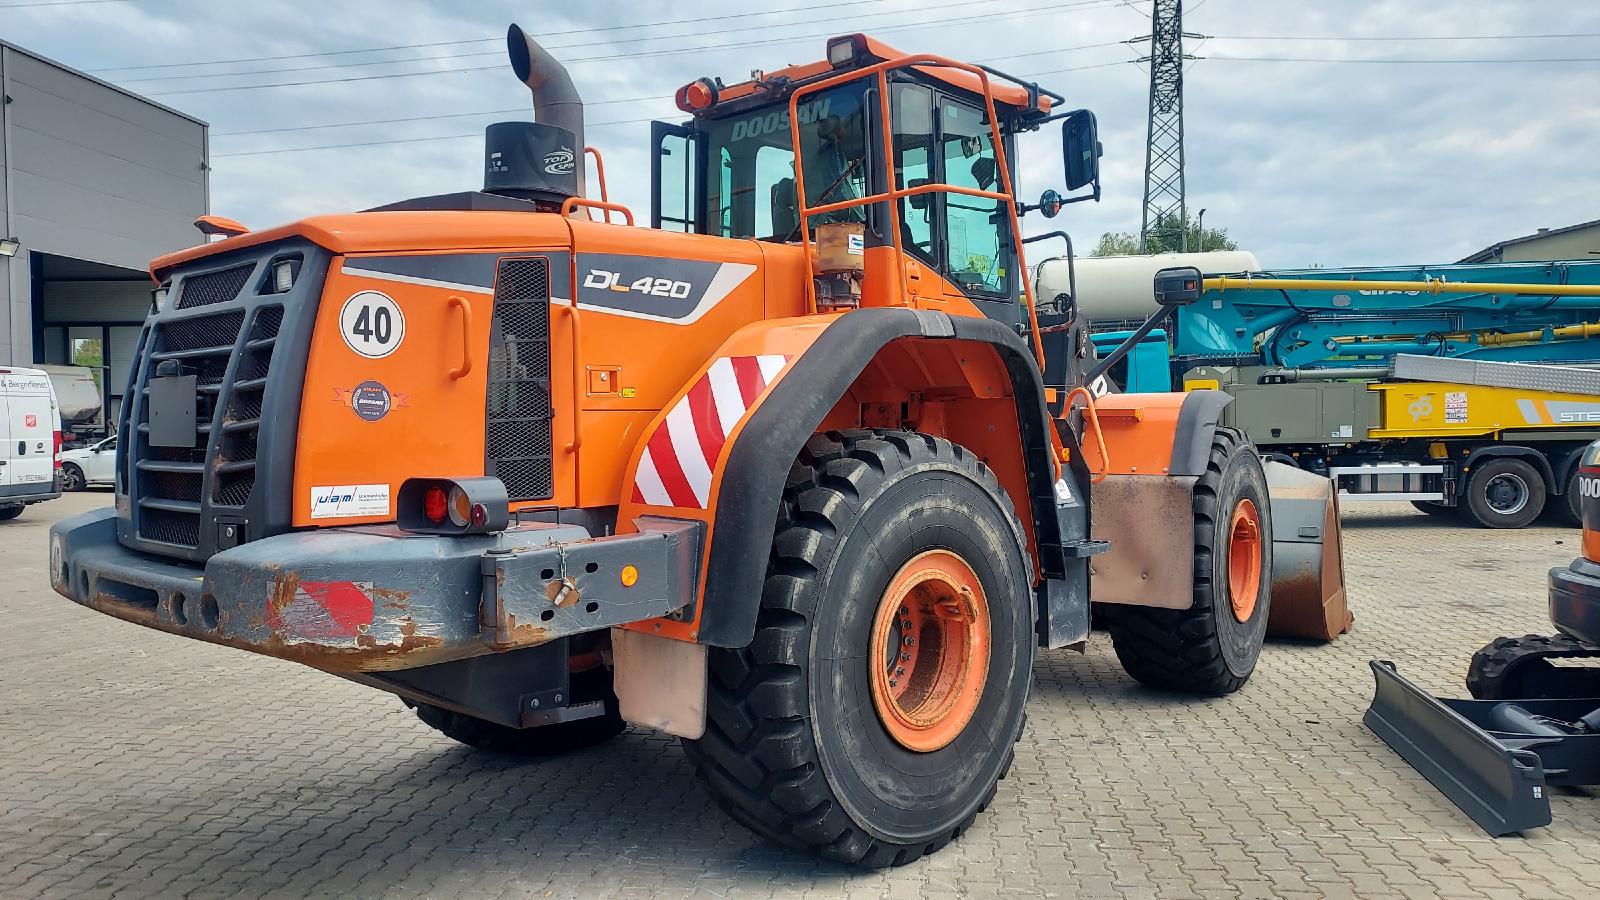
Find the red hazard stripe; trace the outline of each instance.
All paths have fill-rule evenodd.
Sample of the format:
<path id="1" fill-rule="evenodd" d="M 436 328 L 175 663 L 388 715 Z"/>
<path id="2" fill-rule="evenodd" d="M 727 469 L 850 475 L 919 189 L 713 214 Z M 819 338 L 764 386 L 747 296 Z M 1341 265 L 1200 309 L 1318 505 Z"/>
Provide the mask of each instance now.
<path id="1" fill-rule="evenodd" d="M 731 357 L 731 362 L 740 390 L 744 405 L 747 410 L 752 406 L 766 383 L 757 360 L 753 357 Z"/>
<path id="2" fill-rule="evenodd" d="M 715 402 L 709 377 L 702 377 L 688 393 L 687 399 L 699 444 L 708 468 L 714 470 L 721 451 L 726 440 L 715 406 Z"/>
<path id="3" fill-rule="evenodd" d="M 661 482 L 674 506 L 681 507 L 698 508 L 699 504 L 679 462 L 667 428 L 663 426 L 656 429 L 647 445 Z"/>

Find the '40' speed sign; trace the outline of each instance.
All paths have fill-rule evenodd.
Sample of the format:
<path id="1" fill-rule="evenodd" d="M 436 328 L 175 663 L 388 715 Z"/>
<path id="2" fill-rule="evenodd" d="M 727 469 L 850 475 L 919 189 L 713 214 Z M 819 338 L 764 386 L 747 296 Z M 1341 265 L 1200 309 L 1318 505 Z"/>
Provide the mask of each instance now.
<path id="1" fill-rule="evenodd" d="M 343 305 L 340 316 L 340 329 L 344 340 L 351 350 L 364 357 L 375 359 L 388 356 L 401 346 L 405 331 L 405 319 L 399 307 L 390 297 L 376 291 L 362 291 L 350 297 Z"/>

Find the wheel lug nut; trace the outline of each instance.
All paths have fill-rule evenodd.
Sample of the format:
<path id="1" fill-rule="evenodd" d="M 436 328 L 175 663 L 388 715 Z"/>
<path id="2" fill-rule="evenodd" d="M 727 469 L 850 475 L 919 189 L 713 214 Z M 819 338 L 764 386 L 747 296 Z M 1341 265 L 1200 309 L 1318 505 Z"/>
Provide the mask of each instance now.
<path id="1" fill-rule="evenodd" d="M 904 667 L 896 667 L 895 672 L 896 675 L 899 676 L 904 674 Z"/>
<path id="2" fill-rule="evenodd" d="M 908 636 L 903 639 L 903 645 L 909 647 L 914 646 L 915 642 L 914 638 Z"/>
<path id="3" fill-rule="evenodd" d="M 899 655 L 900 661 L 909 661 L 909 653 L 903 652 Z"/>
<path id="4" fill-rule="evenodd" d="M 889 687 L 896 687 L 898 682 L 894 679 L 889 679 Z"/>

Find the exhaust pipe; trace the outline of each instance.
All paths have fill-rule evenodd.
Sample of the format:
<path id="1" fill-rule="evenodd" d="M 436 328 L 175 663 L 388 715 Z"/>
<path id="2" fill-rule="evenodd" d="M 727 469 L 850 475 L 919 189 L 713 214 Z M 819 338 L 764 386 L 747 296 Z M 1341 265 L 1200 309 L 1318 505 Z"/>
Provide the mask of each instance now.
<path id="1" fill-rule="evenodd" d="M 572 133 L 575 139 L 577 196 L 585 196 L 585 160 L 584 112 L 582 100 L 567 70 L 518 25 L 512 23 L 507 32 L 507 48 L 513 72 L 532 92 L 535 118 L 537 122 L 566 129 Z"/>

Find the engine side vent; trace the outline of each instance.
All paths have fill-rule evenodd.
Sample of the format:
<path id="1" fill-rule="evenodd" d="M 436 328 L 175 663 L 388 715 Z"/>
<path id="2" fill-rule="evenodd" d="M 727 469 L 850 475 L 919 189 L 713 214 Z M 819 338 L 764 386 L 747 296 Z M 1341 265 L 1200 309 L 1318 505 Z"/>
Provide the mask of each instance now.
<path id="1" fill-rule="evenodd" d="M 554 494 L 552 425 L 553 413 L 550 395 L 549 261 L 544 257 L 501 260 L 496 277 L 488 377 L 486 453 L 486 472 L 502 480 L 512 501 L 550 499 Z"/>

